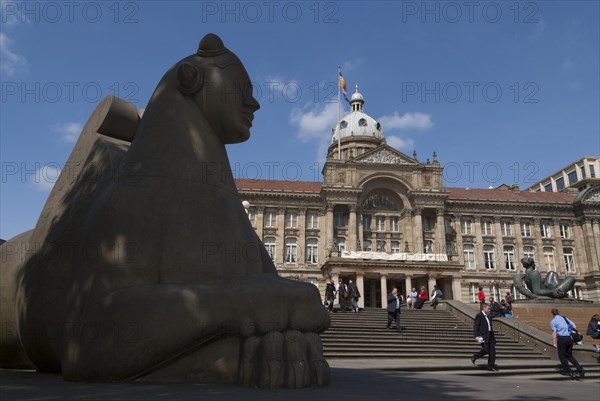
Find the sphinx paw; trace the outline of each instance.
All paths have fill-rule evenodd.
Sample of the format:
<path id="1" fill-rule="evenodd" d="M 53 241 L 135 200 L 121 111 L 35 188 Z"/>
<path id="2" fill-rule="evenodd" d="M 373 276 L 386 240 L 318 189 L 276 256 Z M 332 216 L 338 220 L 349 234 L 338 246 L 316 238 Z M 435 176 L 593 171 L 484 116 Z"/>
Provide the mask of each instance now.
<path id="1" fill-rule="evenodd" d="M 329 366 L 323 356 L 321 341 L 317 333 L 305 333 L 295 330 L 286 330 L 282 332 L 272 331 L 261 337 L 254 336 L 245 339 L 242 348 L 239 373 L 239 384 L 245 386 L 258 386 L 264 388 L 279 388 L 284 386 L 290 388 L 300 388 L 312 386 L 321 386 L 328 385 L 330 379 Z"/>

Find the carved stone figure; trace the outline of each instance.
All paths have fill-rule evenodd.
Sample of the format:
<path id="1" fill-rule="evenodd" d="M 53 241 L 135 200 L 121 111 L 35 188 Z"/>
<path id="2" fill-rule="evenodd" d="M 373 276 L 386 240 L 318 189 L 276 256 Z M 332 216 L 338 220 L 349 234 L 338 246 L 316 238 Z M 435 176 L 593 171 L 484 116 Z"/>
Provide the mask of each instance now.
<path id="1" fill-rule="evenodd" d="M 571 290 L 575 284 L 575 277 L 567 277 L 563 280 L 559 281 L 557 273 L 552 271 L 547 273 L 546 277 L 542 280 L 540 273 L 535 268 L 534 258 L 526 257 L 520 260 L 526 270 L 524 274 L 518 274 L 514 276 L 514 280 L 515 288 L 522 294 L 530 298 L 539 299 L 543 299 L 564 298 L 568 297 L 567 292 Z"/>
<path id="2" fill-rule="evenodd" d="M 135 106 L 109 96 L 94 110 L 50 195 L 34 230 L 20 235 L 0 247 L 3 298 L 1 327 L 17 327 L 1 340 L 0 364 L 5 367 L 32 366 L 43 372 L 60 372 L 65 379 L 79 381 L 111 381 L 134 380 L 159 381 L 234 382 L 247 386 L 276 387 L 303 387 L 329 384 L 329 370 L 318 334 L 328 328 L 330 322 L 315 285 L 280 278 L 262 243 L 249 223 L 230 170 L 225 145 L 248 140 L 254 112 L 259 109 L 247 72 L 238 58 L 212 33 L 202 38 L 198 51 L 175 64 L 161 79 L 140 120 Z"/>

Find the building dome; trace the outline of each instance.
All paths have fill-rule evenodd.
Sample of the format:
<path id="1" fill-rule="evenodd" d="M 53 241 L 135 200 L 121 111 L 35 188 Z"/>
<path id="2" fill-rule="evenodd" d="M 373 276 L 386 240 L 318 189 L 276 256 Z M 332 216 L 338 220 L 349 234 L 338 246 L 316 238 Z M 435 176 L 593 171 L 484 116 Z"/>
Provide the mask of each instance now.
<path id="1" fill-rule="evenodd" d="M 333 130 L 332 143 L 335 143 L 338 139 L 338 134 L 340 135 L 340 139 L 357 136 L 370 137 L 381 139 L 383 138 L 383 133 L 380 124 L 374 119 L 363 111 L 364 99 L 363 95 L 358 92 L 358 84 L 356 87 L 356 92 L 352 95 L 350 103 L 351 105 L 351 112 L 343 117 Z"/>

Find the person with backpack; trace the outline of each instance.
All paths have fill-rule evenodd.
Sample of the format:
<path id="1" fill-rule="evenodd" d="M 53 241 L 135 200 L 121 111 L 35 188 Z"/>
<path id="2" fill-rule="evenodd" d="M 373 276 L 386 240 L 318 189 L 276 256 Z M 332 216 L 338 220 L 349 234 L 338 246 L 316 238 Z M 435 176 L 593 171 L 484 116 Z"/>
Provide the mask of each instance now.
<path id="1" fill-rule="evenodd" d="M 572 354 L 573 346 L 573 340 L 571 337 L 571 332 L 576 328 L 575 323 L 560 315 L 558 309 L 555 308 L 551 310 L 553 317 L 550 323 L 552 334 L 553 344 L 555 348 L 557 348 L 559 358 L 561 365 L 561 369 L 560 374 L 566 376 L 575 377 L 575 372 L 572 371 L 569 366 L 569 362 L 571 362 L 577 370 L 579 377 L 582 378 L 586 375 L 584 369 L 578 362 Z"/>

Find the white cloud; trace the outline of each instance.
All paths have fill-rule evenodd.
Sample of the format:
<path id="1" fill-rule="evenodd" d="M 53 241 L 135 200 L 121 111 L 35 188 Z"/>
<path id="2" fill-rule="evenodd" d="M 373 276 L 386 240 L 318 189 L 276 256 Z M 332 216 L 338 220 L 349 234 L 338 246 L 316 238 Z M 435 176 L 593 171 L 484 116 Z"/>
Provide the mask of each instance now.
<path id="1" fill-rule="evenodd" d="M 60 176 L 61 170 L 56 166 L 49 165 L 45 165 L 36 171 L 35 175 L 31 176 L 28 181 L 35 189 L 42 191 L 47 192 L 51 191 L 59 176 Z"/>
<path id="2" fill-rule="evenodd" d="M 397 136 L 392 135 L 390 136 L 386 136 L 386 140 L 387 144 L 388 144 L 394 148 L 400 150 L 413 150 L 414 148 L 414 142 L 412 139 L 408 138 L 404 139 Z"/>
<path id="3" fill-rule="evenodd" d="M 55 131 L 61 135 L 63 140 L 68 143 L 72 143 L 76 142 L 83 128 L 83 124 L 79 122 L 68 122 L 70 123 L 57 124 Z"/>
<path id="4" fill-rule="evenodd" d="M 349 61 L 345 61 L 342 66 L 342 73 L 346 72 L 347 71 L 352 71 L 358 68 L 363 64 L 364 60 L 363 58 L 359 58 Z"/>
<path id="5" fill-rule="evenodd" d="M 562 67 L 565 70 L 570 68 L 575 64 L 572 60 L 568 59 L 567 59 L 563 62 Z"/>
<path id="6" fill-rule="evenodd" d="M 301 140 L 306 141 L 313 139 L 320 139 L 324 138 L 331 141 L 331 129 L 334 128 L 338 120 L 338 103 L 328 103 L 323 107 L 318 105 L 307 110 L 296 107 L 292 110 L 290 117 L 290 124 L 298 126 L 297 135 Z"/>
<path id="7" fill-rule="evenodd" d="M 18 70 L 26 68 L 28 65 L 26 58 L 23 56 L 18 54 L 11 50 L 11 47 L 13 42 L 5 33 L 0 33 L 0 71 L 8 76 L 14 75 Z"/>
<path id="8" fill-rule="evenodd" d="M 392 115 L 385 115 L 379 118 L 378 120 L 381 124 L 384 131 L 392 129 L 409 129 L 426 130 L 432 127 L 431 115 L 419 112 L 409 112 L 402 115 L 395 111 Z"/>

